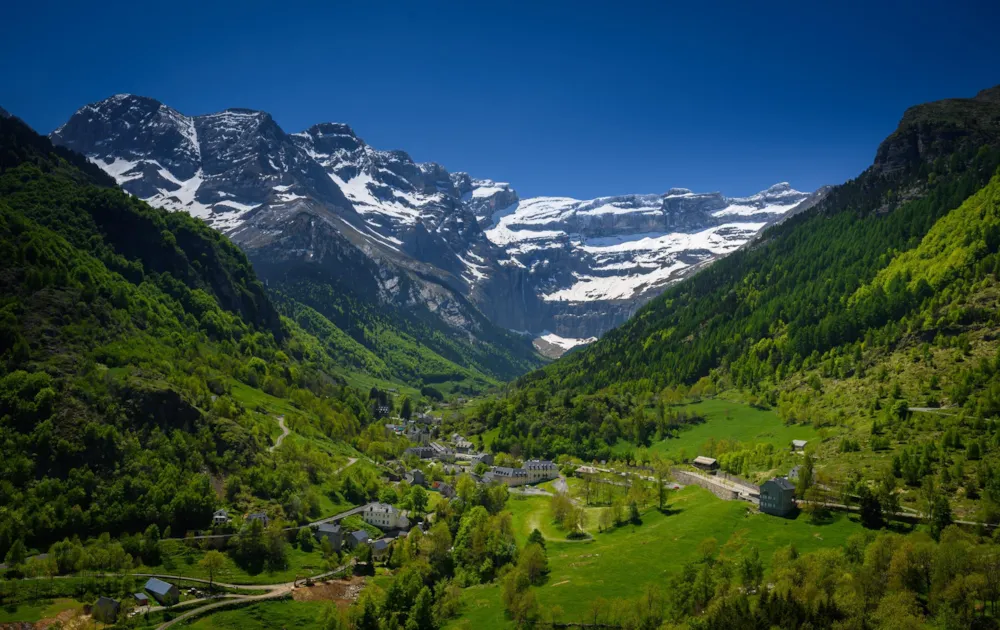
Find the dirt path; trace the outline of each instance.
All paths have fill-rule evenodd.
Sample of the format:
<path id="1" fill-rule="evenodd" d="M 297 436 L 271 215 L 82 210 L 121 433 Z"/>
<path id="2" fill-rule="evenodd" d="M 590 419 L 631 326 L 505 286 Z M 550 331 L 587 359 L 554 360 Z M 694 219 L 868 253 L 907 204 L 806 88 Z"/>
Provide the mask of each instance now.
<path id="1" fill-rule="evenodd" d="M 277 417 L 278 424 L 282 431 L 282 433 L 277 439 L 274 445 L 269 448 L 269 451 L 272 452 L 280 446 L 287 435 L 289 435 L 290 431 L 285 423 L 285 417 L 282 415 Z"/>

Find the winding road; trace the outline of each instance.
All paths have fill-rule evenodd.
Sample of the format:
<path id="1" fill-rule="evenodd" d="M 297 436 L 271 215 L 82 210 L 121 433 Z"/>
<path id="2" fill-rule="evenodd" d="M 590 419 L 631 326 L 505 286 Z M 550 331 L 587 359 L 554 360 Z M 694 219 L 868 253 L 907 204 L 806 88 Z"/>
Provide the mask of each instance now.
<path id="1" fill-rule="evenodd" d="M 202 615 L 214 610 L 239 604 L 282 598 L 291 594 L 297 585 L 298 581 L 293 581 L 285 583 L 248 587 L 268 591 L 258 595 L 238 596 L 231 596 L 216 602 L 187 611 L 157 627 L 157 630 L 162 630 L 191 618 Z M 352 565 L 348 563 L 327 572 L 308 578 L 314 581 L 318 581 L 334 575 L 343 571 Z M 163 579 L 169 579 L 193 581 L 207 584 L 208 580 L 188 578 L 178 576 L 152 575 L 148 577 L 157 577 Z M 226 588 L 249 588 L 244 585 L 237 585 L 215 582 L 215 584 Z M 138 576 L 147 577 L 147 574 L 133 574 Z"/>

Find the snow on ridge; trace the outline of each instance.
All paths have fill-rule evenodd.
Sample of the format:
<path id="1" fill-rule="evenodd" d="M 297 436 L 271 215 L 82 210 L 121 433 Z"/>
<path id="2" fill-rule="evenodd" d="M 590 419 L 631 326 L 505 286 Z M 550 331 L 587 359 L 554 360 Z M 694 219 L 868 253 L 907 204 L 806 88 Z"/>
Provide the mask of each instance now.
<path id="1" fill-rule="evenodd" d="M 581 338 L 575 338 L 563 337 L 554 333 L 545 332 L 538 338 L 568 351 L 573 348 L 582 345 L 586 345 L 597 341 L 597 337 Z"/>

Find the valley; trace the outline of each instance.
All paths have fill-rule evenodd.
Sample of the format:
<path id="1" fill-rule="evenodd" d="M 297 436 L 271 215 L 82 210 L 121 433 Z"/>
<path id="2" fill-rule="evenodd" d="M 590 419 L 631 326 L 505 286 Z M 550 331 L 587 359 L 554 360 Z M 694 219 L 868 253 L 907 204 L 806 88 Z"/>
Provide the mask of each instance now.
<path id="1" fill-rule="evenodd" d="M 513 185 L 415 160 L 405 151 L 375 149 L 345 123 L 319 123 L 289 134 L 267 112 L 240 108 L 190 116 L 151 98 L 122 93 L 83 107 L 47 136 L 0 109 L 0 625 L 16 628 L 315 628 L 323 630 L 598 628 L 629 630 L 996 628 L 1000 577 L 1000 87 L 908 107 L 863 171 L 844 183 L 804 193 L 783 182 L 743 198 L 670 187 L 666 193 L 520 197 Z"/>

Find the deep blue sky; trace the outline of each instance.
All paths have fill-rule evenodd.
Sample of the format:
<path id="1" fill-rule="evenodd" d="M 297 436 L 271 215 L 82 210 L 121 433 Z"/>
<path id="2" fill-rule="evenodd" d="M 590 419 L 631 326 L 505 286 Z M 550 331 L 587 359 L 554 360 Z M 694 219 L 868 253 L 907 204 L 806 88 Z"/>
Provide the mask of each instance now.
<path id="1" fill-rule="evenodd" d="M 122 91 L 154 97 L 189 115 L 238 106 L 267 110 L 290 133 L 321 121 L 346 121 L 375 148 L 405 148 L 417 161 L 436 161 L 450 169 L 512 182 L 522 196 L 546 194 L 583 197 L 632 192 L 661 192 L 676 186 L 746 195 L 783 179 L 804 190 L 850 178 L 869 165 L 879 141 L 892 131 L 906 106 L 943 97 L 966 96 L 1000 82 L 1000 1 L 981 0 L 875 2 L 626 2 L 495 2 L 235 2 L 226 7 L 209 2 L 12 2 L 3 10 L 6 27 L 0 44 L 0 104 L 47 134 L 81 106 Z"/>

